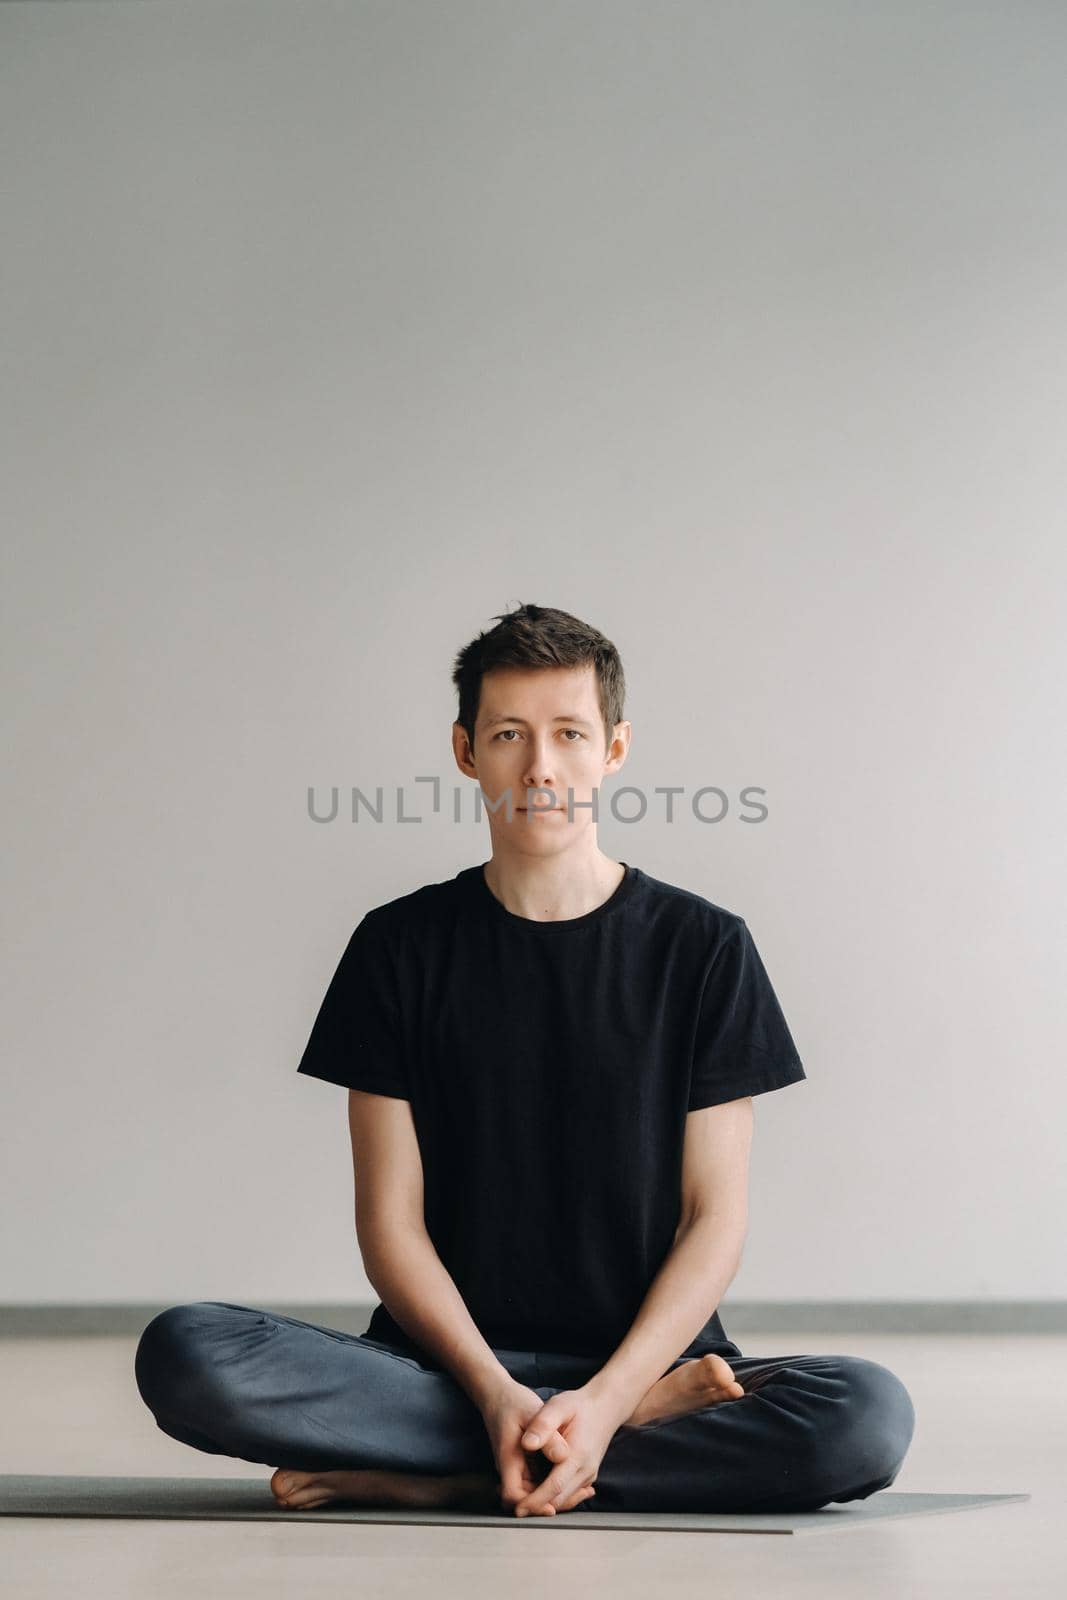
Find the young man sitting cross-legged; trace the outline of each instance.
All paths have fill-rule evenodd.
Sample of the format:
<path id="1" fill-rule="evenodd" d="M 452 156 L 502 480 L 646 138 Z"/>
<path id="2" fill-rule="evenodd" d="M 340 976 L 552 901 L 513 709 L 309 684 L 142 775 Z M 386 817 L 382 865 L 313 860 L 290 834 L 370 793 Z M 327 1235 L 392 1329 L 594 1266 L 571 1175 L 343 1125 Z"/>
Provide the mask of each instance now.
<path id="1" fill-rule="evenodd" d="M 460 704 L 452 732 L 455 761 L 486 797 L 492 859 L 369 910 L 351 936 L 322 1003 L 298 1071 L 347 1087 L 358 1246 L 380 1301 L 363 1336 L 215 1301 L 170 1308 L 145 1329 L 138 1352 L 137 1379 L 162 1428 L 196 1447 L 272 1463 L 275 1500 L 296 1511 L 332 1503 L 470 1507 L 522 1516 L 588 1510 L 810 1510 L 831 1501 L 863 1498 L 894 1481 L 910 1441 L 915 1416 L 904 1384 L 882 1365 L 849 1355 L 745 1356 L 727 1337 L 716 1309 L 739 1264 L 745 1237 L 753 1097 L 806 1077 L 749 927 L 739 915 L 604 854 L 597 843 L 596 792 L 623 765 L 630 743 L 621 659 L 598 630 L 559 610 L 526 605 L 460 651 L 453 674 Z"/>

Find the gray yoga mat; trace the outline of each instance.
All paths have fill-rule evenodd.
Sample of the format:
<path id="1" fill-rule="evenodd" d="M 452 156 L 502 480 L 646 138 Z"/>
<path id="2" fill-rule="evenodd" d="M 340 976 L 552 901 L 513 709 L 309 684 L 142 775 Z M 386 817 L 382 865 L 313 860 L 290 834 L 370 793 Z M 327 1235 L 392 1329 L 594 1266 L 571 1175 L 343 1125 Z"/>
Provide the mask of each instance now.
<path id="1" fill-rule="evenodd" d="M 970 1509 L 1031 1499 L 1029 1494 L 956 1494 L 879 1492 L 862 1501 L 827 1506 L 815 1512 L 710 1514 L 574 1511 L 551 1517 L 516 1518 L 511 1513 L 487 1514 L 457 1510 L 370 1508 L 337 1505 L 305 1510 L 285 1509 L 275 1503 L 266 1478 L 132 1477 L 0 1474 L 0 1516 L 99 1517 L 211 1520 L 283 1520 L 291 1522 L 350 1522 L 529 1528 L 606 1529 L 804 1534 L 846 1529 L 897 1518 Z"/>

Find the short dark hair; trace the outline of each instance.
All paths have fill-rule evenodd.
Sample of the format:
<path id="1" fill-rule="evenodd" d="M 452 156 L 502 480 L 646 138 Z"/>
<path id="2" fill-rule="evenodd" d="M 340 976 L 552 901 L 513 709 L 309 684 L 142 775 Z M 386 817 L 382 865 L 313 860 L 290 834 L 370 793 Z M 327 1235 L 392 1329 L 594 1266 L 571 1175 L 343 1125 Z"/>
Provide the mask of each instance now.
<path id="1" fill-rule="evenodd" d="M 458 721 L 467 734 L 472 750 L 483 676 L 495 668 L 516 667 L 534 669 L 577 667 L 591 662 L 595 668 L 607 749 L 611 743 L 615 724 L 623 719 L 625 680 L 621 659 L 615 645 L 593 626 L 559 609 L 523 604 L 496 617 L 496 626 L 482 633 L 457 653 L 451 678 L 458 693 Z"/>

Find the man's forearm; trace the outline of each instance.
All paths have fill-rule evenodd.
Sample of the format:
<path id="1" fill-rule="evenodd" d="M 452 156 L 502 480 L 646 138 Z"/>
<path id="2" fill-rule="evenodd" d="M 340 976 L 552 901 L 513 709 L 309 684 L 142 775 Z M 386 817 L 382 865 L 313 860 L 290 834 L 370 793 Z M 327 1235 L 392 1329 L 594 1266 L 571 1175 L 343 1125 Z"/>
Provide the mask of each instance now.
<path id="1" fill-rule="evenodd" d="M 365 1270 L 387 1311 L 408 1336 L 439 1359 L 478 1406 L 497 1387 L 510 1379 L 474 1322 L 467 1307 L 427 1232 L 393 1228 L 370 1249 L 361 1244 Z"/>
<path id="2" fill-rule="evenodd" d="M 678 1231 L 672 1248 L 653 1280 L 631 1328 L 605 1365 L 583 1387 L 618 1411 L 622 1422 L 632 1413 L 647 1392 L 695 1338 L 716 1309 L 739 1264 L 744 1242 L 744 1229 L 706 1212 Z"/>

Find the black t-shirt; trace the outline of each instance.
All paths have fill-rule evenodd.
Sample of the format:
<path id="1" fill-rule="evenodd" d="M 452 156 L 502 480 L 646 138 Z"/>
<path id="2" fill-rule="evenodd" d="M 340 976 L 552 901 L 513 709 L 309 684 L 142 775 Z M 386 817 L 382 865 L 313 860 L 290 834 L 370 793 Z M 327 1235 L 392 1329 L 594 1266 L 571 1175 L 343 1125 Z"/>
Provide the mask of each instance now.
<path id="1" fill-rule="evenodd" d="M 544 923 L 510 913 L 488 887 L 481 864 L 371 909 L 356 926 L 325 995 L 297 1071 L 335 1084 L 409 1100 L 422 1158 L 426 1229 L 484 1338 L 492 1347 L 609 1356 L 625 1336 L 673 1240 L 678 1221 L 686 1112 L 779 1088 L 807 1077 L 746 921 L 700 896 L 625 864 L 625 876 L 609 899 L 582 917 Z M 378 1305 L 366 1333 L 439 1365 Z M 683 1354 L 740 1356 L 715 1313 Z"/>

